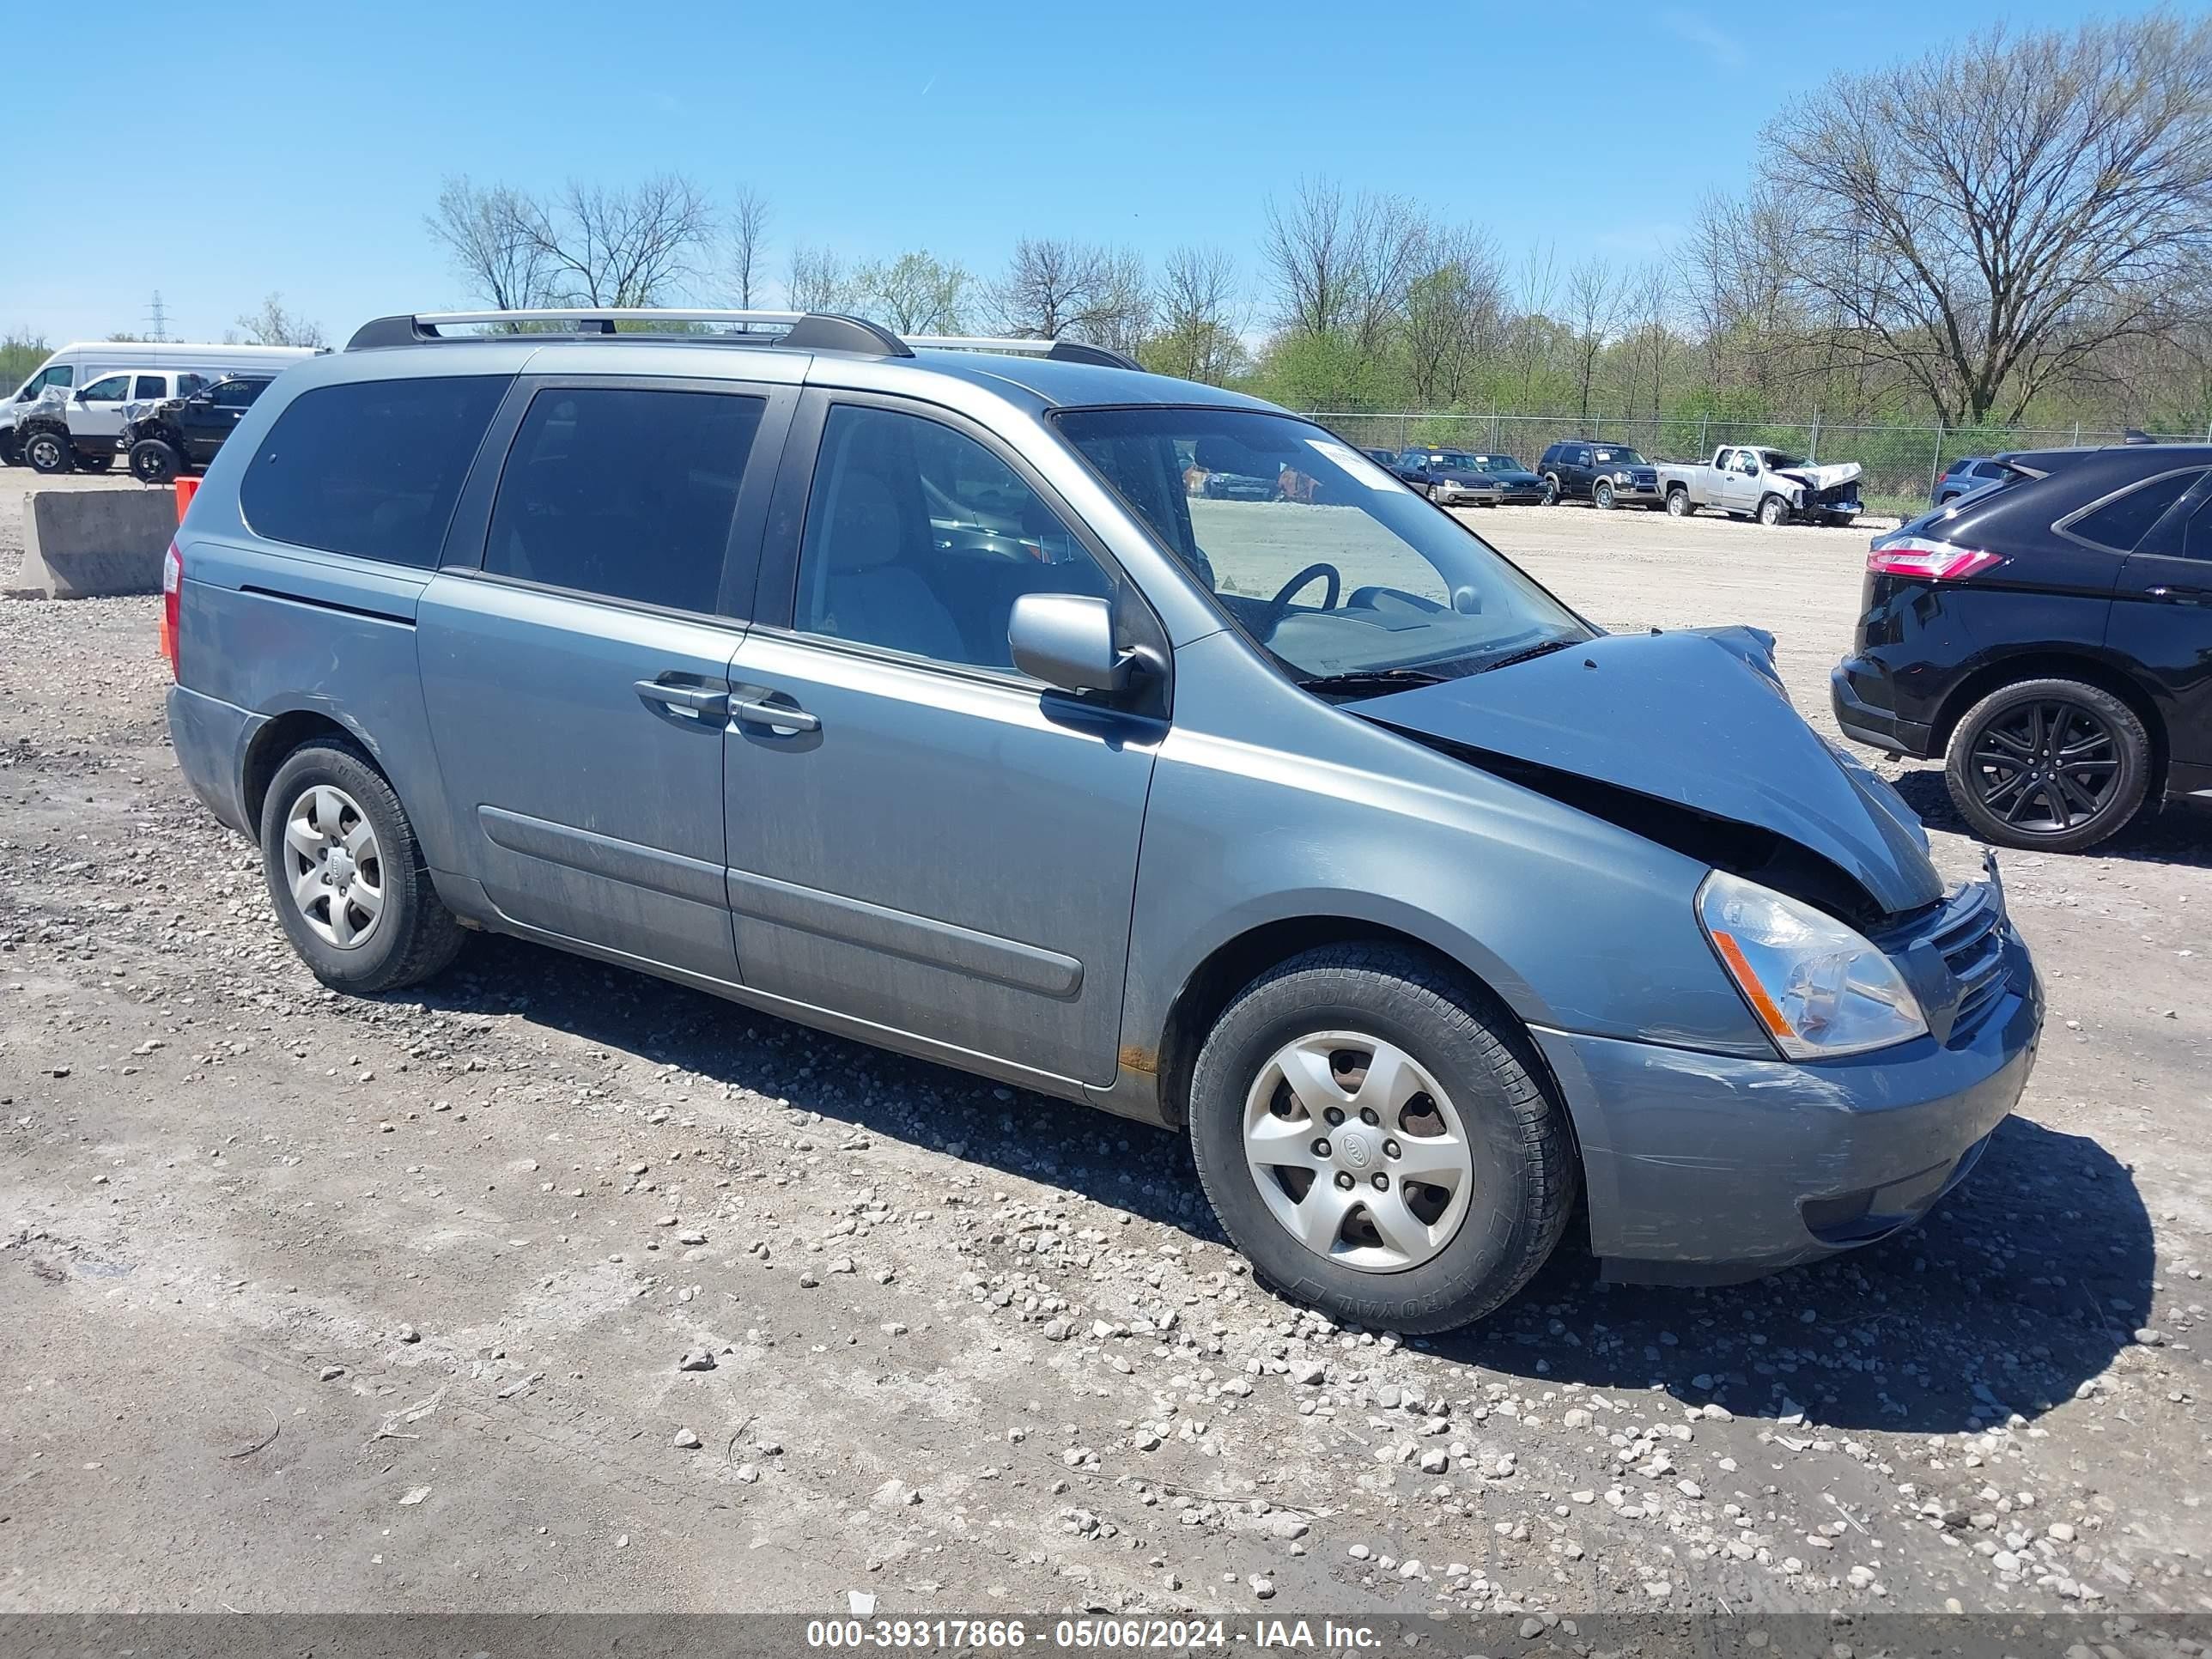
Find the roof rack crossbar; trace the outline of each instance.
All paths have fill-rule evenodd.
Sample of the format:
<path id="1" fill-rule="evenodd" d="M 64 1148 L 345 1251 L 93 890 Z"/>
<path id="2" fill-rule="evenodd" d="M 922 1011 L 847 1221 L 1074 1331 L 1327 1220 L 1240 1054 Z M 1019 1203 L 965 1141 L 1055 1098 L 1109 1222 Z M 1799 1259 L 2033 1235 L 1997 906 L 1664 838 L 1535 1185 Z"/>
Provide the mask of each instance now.
<path id="1" fill-rule="evenodd" d="M 569 334 L 614 335 L 617 323 L 712 323 L 781 328 L 783 332 L 762 338 L 799 349 L 849 351 L 877 356 L 910 356 L 912 352 L 896 336 L 866 320 L 829 313 L 785 310 L 658 307 L 573 307 L 412 313 L 379 318 L 363 325 L 349 341 L 347 349 L 364 349 L 479 337 L 447 335 L 445 328 L 497 325 L 566 324 Z"/>
<path id="2" fill-rule="evenodd" d="M 1085 362 L 1103 366 L 1136 369 L 1142 366 L 1125 354 L 1085 342 L 1022 337 L 1001 337 L 962 336 L 907 336 L 907 344 L 921 349 L 970 350 L 1039 356 L 1058 361 Z"/>

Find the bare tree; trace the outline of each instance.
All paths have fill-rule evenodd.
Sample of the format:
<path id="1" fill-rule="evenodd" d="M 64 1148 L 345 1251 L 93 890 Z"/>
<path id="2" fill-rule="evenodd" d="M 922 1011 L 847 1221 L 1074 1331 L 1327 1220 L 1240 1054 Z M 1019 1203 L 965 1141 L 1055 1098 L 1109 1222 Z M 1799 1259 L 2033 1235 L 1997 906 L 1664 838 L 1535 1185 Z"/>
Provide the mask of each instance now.
<path id="1" fill-rule="evenodd" d="M 772 214 L 767 196 L 749 185 L 737 191 L 726 225 L 723 270 L 729 297 L 738 308 L 753 308 L 758 302 L 767 284 L 767 234 Z"/>
<path id="2" fill-rule="evenodd" d="M 1519 384 L 1520 402 L 1525 410 L 1534 403 L 1537 376 L 1547 365 L 1555 330 L 1550 316 L 1558 297 L 1559 273 L 1555 245 L 1532 246 L 1524 254 L 1512 297 L 1516 314 L 1510 328 L 1512 356 Z"/>
<path id="3" fill-rule="evenodd" d="M 1349 198 L 1334 180 L 1306 178 L 1288 203 L 1267 199 L 1262 256 L 1276 288 L 1277 322 L 1290 332 L 1310 335 L 1350 332 L 1363 354 L 1376 350 L 1387 327 L 1402 313 L 1407 290 L 1419 269 L 1429 229 L 1412 204 L 1403 198 L 1363 193 Z"/>
<path id="4" fill-rule="evenodd" d="M 699 273 L 715 226 L 705 193 L 681 175 L 671 173 L 623 187 L 586 185 L 571 180 L 549 204 L 526 198 L 529 210 L 523 226 L 531 250 L 543 265 L 548 285 L 570 303 L 614 307 L 651 307 L 672 298 Z"/>
<path id="5" fill-rule="evenodd" d="M 2014 34 L 2001 26 L 1954 48 L 1891 70 L 1841 76 L 1790 106 L 1767 127 L 1766 181 L 1804 204 L 1808 283 L 1833 304 L 1860 353 L 1904 374 L 1947 422 L 2018 418 L 2039 392 L 2077 371 L 2101 349 L 2155 327 L 2164 291 L 2188 279 L 2212 252 L 2212 20 L 2154 13 L 2142 19 L 2087 25 L 2072 33 Z"/>
<path id="6" fill-rule="evenodd" d="M 841 313 L 851 310 L 857 302 L 851 276 L 840 255 L 831 249 L 793 243 L 790 254 L 785 285 L 787 307 L 794 310 Z"/>
<path id="7" fill-rule="evenodd" d="M 1638 402 L 1646 402 L 1655 420 L 1662 414 L 1666 379 L 1682 347 L 1671 325 L 1676 301 L 1675 276 L 1666 263 L 1654 260 L 1630 276 L 1623 283 L 1620 314 L 1626 327 L 1627 413 L 1633 414 Z"/>
<path id="8" fill-rule="evenodd" d="M 1404 324 L 1407 391 L 1415 407 L 1426 410 L 1456 406 L 1468 395 L 1479 369 L 1495 353 L 1504 327 L 1504 284 L 1496 246 L 1486 233 L 1472 228 L 1431 233 L 1422 268 L 1407 286 Z"/>
<path id="9" fill-rule="evenodd" d="M 1717 385 L 1746 385 L 1771 395 L 1790 373 L 1795 355 L 1810 325 L 1807 295 L 1799 272 L 1803 240 L 1797 232 L 1790 198 L 1761 184 L 1740 198 L 1711 194 L 1700 204 L 1694 224 L 1678 254 L 1680 287 L 1707 355 L 1707 373 Z"/>
<path id="10" fill-rule="evenodd" d="M 283 304 L 281 293 L 270 292 L 256 312 L 239 315 L 234 326 L 246 336 L 247 344 L 319 348 L 327 343 L 319 325 L 289 312 Z"/>
<path id="11" fill-rule="evenodd" d="M 864 264 L 854 273 L 853 283 L 856 299 L 877 319 L 900 334 L 958 333 L 963 326 L 963 309 L 972 282 L 969 273 L 957 264 L 939 260 L 923 249 L 903 252 L 893 260 Z"/>
<path id="12" fill-rule="evenodd" d="M 480 188 L 464 175 L 446 179 L 434 210 L 424 218 L 432 238 L 446 248 L 471 295 L 497 309 L 529 309 L 551 303 L 544 257 L 527 228 L 538 210 L 526 197 L 503 184 Z"/>
<path id="13" fill-rule="evenodd" d="M 1141 336 L 1150 313 L 1142 258 L 1133 252 L 1066 240 L 1023 237 L 1018 241 L 1008 270 L 989 290 L 988 301 L 1000 325 L 1012 334 L 1054 340 L 1064 336 L 1121 349 Z"/>
<path id="14" fill-rule="evenodd" d="M 1249 317 L 1240 291 L 1235 258 L 1224 249 L 1178 246 L 1167 255 L 1155 300 L 1158 331 L 1145 345 L 1145 361 L 1158 372 L 1219 386 L 1244 368 L 1247 356 L 1242 336 Z"/>
<path id="15" fill-rule="evenodd" d="M 1607 260 L 1595 256 L 1577 264 L 1569 272 L 1566 287 L 1567 314 L 1565 319 L 1572 330 L 1581 418 L 1586 428 L 1591 413 L 1592 389 L 1597 362 L 1619 320 L 1621 289 L 1619 277 Z"/>

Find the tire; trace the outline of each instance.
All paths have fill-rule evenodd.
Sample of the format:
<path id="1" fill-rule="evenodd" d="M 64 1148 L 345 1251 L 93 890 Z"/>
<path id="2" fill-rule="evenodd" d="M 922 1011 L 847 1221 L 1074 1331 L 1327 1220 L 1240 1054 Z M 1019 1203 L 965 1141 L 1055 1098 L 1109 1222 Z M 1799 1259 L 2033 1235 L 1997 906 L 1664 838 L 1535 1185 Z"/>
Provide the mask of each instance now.
<path id="1" fill-rule="evenodd" d="M 1568 1224 L 1580 1178 L 1564 1112 L 1540 1084 L 1540 1063 L 1513 1018 L 1480 988 L 1412 951 L 1376 944 L 1330 945 L 1306 952 L 1264 974 L 1236 995 L 1208 1034 L 1192 1078 L 1188 1130 L 1201 1182 L 1226 1232 L 1266 1283 L 1342 1321 L 1413 1334 L 1448 1331 L 1483 1318 L 1516 1294 L 1548 1257 Z M 1309 1096 L 1350 1112 L 1358 1103 L 1338 1079 L 1337 1061 L 1364 1052 L 1369 1063 L 1384 1045 L 1409 1064 L 1395 1073 L 1443 1091 L 1438 1107 L 1425 1087 L 1400 1097 L 1395 1123 L 1327 1122 L 1292 1096 L 1281 1057 L 1312 1044 L 1319 1070 L 1300 1073 Z M 1399 1158 L 1420 1158 L 1421 1125 L 1457 1126 L 1465 1197 L 1437 1203 L 1448 1188 L 1419 1182 L 1373 1189 Z M 1257 1167 L 1248 1152 L 1247 1120 L 1259 1126 L 1258 1145 L 1319 1172 Z M 1419 1245 L 1413 1256 L 1397 1251 L 1370 1220 L 1369 1204 L 1390 1205 L 1400 1238 Z M 1292 1231 L 1294 1215 L 1310 1215 L 1330 1231 L 1325 1244 L 1310 1246 Z M 1313 1152 L 1317 1141 L 1330 1146 L 1328 1161 Z"/>
<path id="2" fill-rule="evenodd" d="M 14 429 L 10 428 L 0 433 L 0 465 L 11 466 L 22 465 L 21 443 Z"/>
<path id="3" fill-rule="evenodd" d="M 1685 518 L 1693 515 L 1696 509 L 1691 501 L 1686 487 L 1677 486 L 1668 490 L 1664 503 L 1664 509 L 1670 517 Z"/>
<path id="4" fill-rule="evenodd" d="M 88 454 L 79 451 L 75 457 L 78 470 L 95 473 L 106 472 L 112 467 L 114 459 L 112 452 Z"/>
<path id="5" fill-rule="evenodd" d="M 1432 504 L 1441 504 L 1438 488 L 1434 483 L 1426 487 L 1425 493 L 1426 499 Z"/>
<path id="6" fill-rule="evenodd" d="M 464 940 L 463 931 L 434 890 L 410 823 L 388 781 L 352 743 L 333 738 L 313 741 L 294 750 L 278 768 L 264 800 L 260 828 L 264 876 L 280 921 L 295 949 L 321 982 L 341 992 L 368 995 L 409 986 L 434 975 L 451 963 Z M 341 868 L 337 885 L 323 884 L 304 909 L 293 883 L 304 855 L 287 829 L 308 801 L 305 829 L 328 826 L 321 855 L 327 860 L 332 842 L 361 859 L 350 883 Z M 367 887 L 360 878 L 374 867 L 378 903 L 365 926 Z M 352 942 L 341 944 L 332 935 L 352 932 Z M 369 840 L 355 838 L 365 824 Z M 336 921 L 342 904 L 345 922 Z"/>
<path id="7" fill-rule="evenodd" d="M 1560 483 L 1556 474 L 1547 474 L 1544 479 L 1544 495 L 1540 505 L 1552 506 L 1557 505 L 1561 498 Z"/>
<path id="8" fill-rule="evenodd" d="M 1764 526 L 1773 527 L 1781 526 L 1787 518 L 1788 509 L 1786 501 L 1780 495 L 1768 495 L 1760 501 L 1757 511 L 1757 521 Z"/>
<path id="9" fill-rule="evenodd" d="M 66 435 L 47 431 L 33 432 L 23 441 L 24 460 L 34 471 L 48 475 L 65 473 L 74 466 L 74 453 Z"/>
<path id="10" fill-rule="evenodd" d="M 2152 778 L 2152 755 L 2148 735 L 2133 708 L 2102 688 L 2060 678 L 2021 681 L 1989 694 L 1970 708 L 1954 730 L 1946 755 L 1945 781 L 1954 804 L 1975 835 L 2008 848 L 2062 853 L 2082 851 L 2118 831 L 2142 809 Z"/>
<path id="11" fill-rule="evenodd" d="M 1592 487 L 1592 502 L 1601 511 L 1611 511 L 1615 505 L 1614 486 L 1609 479 L 1599 479 Z"/>
<path id="12" fill-rule="evenodd" d="M 181 459 L 174 447 L 161 438 L 141 439 L 129 452 L 129 465 L 133 477 L 148 484 L 163 484 L 173 480 L 180 471 Z"/>

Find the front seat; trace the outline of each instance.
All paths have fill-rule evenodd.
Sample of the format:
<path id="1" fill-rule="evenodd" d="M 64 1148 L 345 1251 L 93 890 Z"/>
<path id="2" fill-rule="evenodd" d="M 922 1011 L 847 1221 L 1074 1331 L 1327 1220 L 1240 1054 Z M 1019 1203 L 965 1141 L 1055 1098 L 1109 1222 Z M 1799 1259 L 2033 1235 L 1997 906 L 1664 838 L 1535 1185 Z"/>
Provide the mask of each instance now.
<path id="1" fill-rule="evenodd" d="M 850 471 L 841 477 L 825 526 L 821 550 L 824 574 L 819 623 L 823 633 L 944 661 L 967 661 L 968 656 L 952 618 L 921 577 L 903 562 L 908 523 L 887 483 L 872 471 Z"/>

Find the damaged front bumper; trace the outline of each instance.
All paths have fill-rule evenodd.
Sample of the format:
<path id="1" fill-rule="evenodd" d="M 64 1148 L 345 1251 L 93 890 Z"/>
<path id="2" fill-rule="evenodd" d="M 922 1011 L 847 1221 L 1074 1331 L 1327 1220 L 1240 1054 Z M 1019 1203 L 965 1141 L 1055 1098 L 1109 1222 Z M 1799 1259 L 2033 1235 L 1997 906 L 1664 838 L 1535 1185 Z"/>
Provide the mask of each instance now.
<path id="1" fill-rule="evenodd" d="M 1534 1033 L 1565 1096 L 1583 1157 L 1592 1248 L 1610 1279 L 1641 1283 L 1731 1283 L 1879 1240 L 1916 1221 L 1971 1171 L 1990 1135 L 2018 1101 L 2033 1065 L 2044 1015 L 2044 992 L 2025 947 L 2008 922 L 2001 933 L 2001 988 L 1947 1032 L 1844 1060 L 1805 1063 L 1745 1059 L 1540 1029 Z"/>

